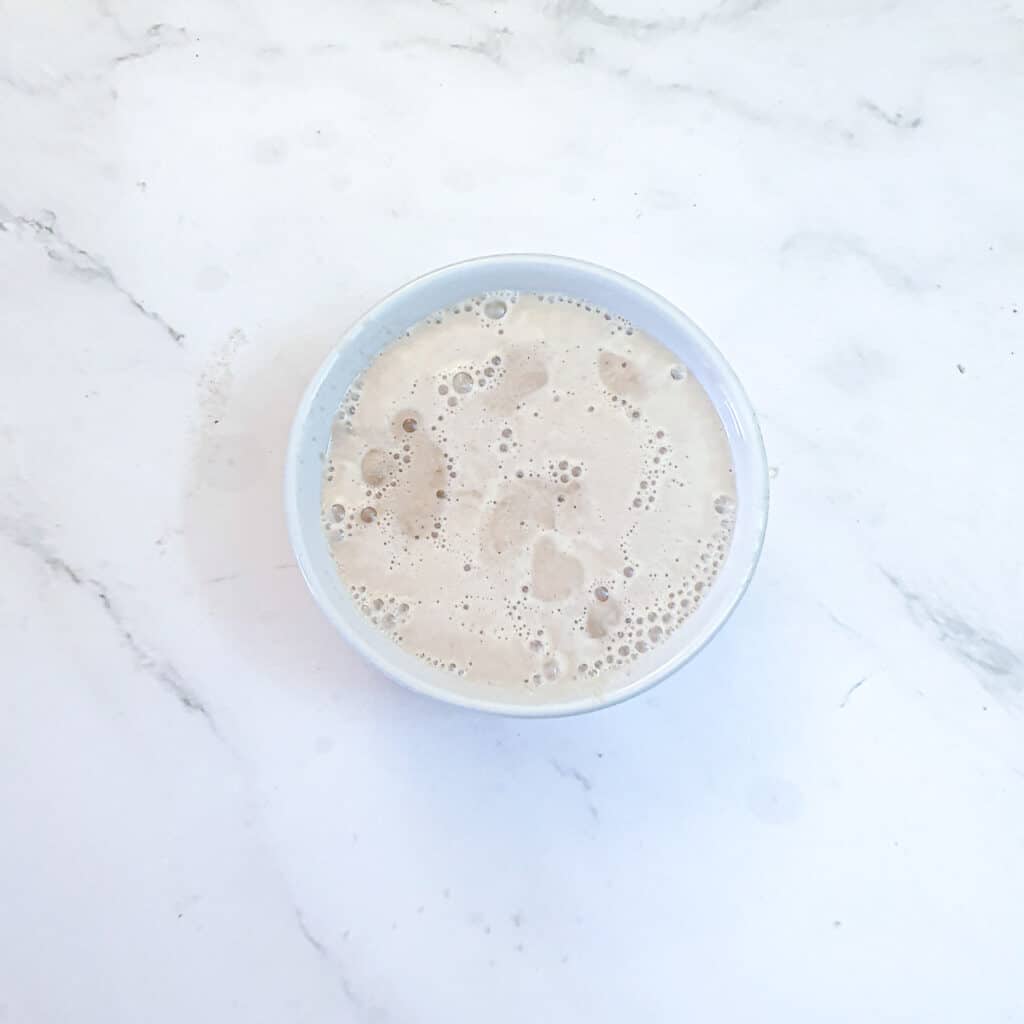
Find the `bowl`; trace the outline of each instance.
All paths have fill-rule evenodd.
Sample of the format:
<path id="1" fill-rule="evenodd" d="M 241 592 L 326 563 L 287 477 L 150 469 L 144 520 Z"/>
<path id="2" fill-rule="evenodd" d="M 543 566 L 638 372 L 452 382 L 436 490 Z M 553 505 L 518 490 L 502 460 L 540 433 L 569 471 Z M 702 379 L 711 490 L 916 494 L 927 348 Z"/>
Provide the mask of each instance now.
<path id="1" fill-rule="evenodd" d="M 641 284 L 605 268 L 574 259 L 545 255 L 497 255 L 468 260 L 420 276 L 382 300 L 347 331 L 310 383 L 297 411 L 286 456 L 285 489 L 287 523 L 297 564 L 317 604 L 351 646 L 388 677 L 414 691 L 462 707 L 499 714 L 540 717 L 576 714 L 615 704 L 649 689 L 692 659 L 715 636 L 745 592 L 758 562 L 767 522 L 768 474 L 763 442 L 754 411 L 736 375 L 705 334 L 681 311 Z M 724 562 L 698 609 L 665 641 L 636 660 L 622 684 L 600 686 L 572 696 L 545 697 L 544 689 L 510 688 L 469 680 L 433 667 L 401 648 L 363 616 L 338 575 L 321 521 L 322 471 L 334 417 L 348 388 L 379 351 L 428 314 L 472 295 L 498 290 L 566 294 L 626 318 L 677 354 L 701 383 L 720 416 L 731 448 L 737 493 L 737 516 L 731 544 Z"/>

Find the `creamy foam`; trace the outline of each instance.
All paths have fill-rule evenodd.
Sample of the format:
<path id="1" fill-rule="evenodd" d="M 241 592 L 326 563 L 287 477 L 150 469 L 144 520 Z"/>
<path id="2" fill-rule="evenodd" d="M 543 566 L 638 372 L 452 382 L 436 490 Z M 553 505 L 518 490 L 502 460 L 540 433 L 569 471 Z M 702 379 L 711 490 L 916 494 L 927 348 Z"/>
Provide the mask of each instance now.
<path id="1" fill-rule="evenodd" d="M 333 426 L 322 491 L 322 518 L 341 578 L 371 621 L 406 649 L 437 667 L 495 686 L 597 691 L 620 682 L 639 655 L 665 641 L 700 604 L 726 556 L 735 518 L 736 496 L 730 452 L 723 426 L 701 385 L 667 348 L 619 317 L 573 299 L 508 292 L 476 297 L 435 313 L 379 354 L 347 394 Z"/>

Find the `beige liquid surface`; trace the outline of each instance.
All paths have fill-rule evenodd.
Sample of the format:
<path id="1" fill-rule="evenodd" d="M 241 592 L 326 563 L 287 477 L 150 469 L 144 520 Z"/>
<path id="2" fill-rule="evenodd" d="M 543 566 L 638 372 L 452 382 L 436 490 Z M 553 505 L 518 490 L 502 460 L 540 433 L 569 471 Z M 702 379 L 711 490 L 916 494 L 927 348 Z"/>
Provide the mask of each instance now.
<path id="1" fill-rule="evenodd" d="M 735 486 L 729 446 L 721 421 L 700 384 L 667 348 L 614 315 L 569 298 L 508 292 L 475 297 L 429 317 L 380 353 L 350 390 L 335 421 L 323 479 L 322 518 L 339 574 L 365 614 L 404 649 L 449 672 L 499 688 L 598 693 L 621 684 L 638 658 L 677 631 L 707 593 L 728 550 L 735 517 Z"/>

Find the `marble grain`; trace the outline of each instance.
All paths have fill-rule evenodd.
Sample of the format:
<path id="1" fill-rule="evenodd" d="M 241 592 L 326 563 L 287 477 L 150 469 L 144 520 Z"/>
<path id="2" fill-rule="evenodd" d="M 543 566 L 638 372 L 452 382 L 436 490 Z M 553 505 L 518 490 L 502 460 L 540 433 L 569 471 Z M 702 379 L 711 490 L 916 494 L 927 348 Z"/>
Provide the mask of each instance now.
<path id="1" fill-rule="evenodd" d="M 1024 209 L 1021 205 L 1024 11 L 1018 0 L 843 0 L 811 5 L 782 0 L 406 0 L 286 5 L 87 0 L 74 4 L 0 3 L 0 815 L 0 1022 L 161 1022 L 724 1021 L 1024 1021 L 1019 933 L 1024 903 L 1024 549 L 1021 545 Z M 285 435 L 303 387 L 340 332 L 375 300 L 413 275 L 459 258 L 496 251 L 554 251 L 603 262 L 648 283 L 684 307 L 726 351 L 761 414 L 772 470 L 772 514 L 764 559 L 746 601 L 698 662 L 644 697 L 595 716 L 525 725 L 436 707 L 377 678 L 332 632 L 306 596 L 285 536 L 280 491 Z"/>

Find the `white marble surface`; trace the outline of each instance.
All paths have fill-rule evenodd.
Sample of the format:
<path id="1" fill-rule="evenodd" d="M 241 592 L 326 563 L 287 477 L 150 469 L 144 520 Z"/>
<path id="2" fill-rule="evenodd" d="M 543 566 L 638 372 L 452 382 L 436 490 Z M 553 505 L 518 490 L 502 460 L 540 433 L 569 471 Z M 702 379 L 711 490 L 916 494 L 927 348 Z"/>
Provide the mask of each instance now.
<path id="1" fill-rule="evenodd" d="M 1024 142 L 1024 4 L 991 0 L 638 0 L 183 3 L 0 2 L 0 1017 L 11 1022 L 335 1022 L 1024 1021 L 1024 565 L 1021 544 L 1024 358 Z M 601 261 L 645 281 L 683 306 L 721 344 L 760 409 L 774 476 L 766 555 L 748 597 L 714 644 L 680 676 L 632 703 L 581 719 L 525 723 L 462 713 L 406 694 L 369 671 L 330 630 L 302 588 L 284 535 L 280 482 L 285 433 L 302 387 L 341 330 L 372 301 L 416 273 L 474 253 L 545 250 Z"/>

